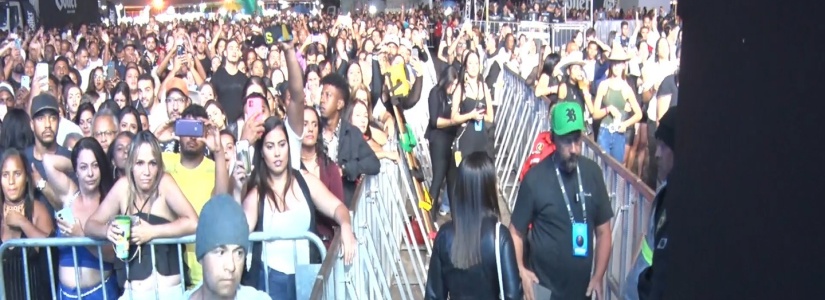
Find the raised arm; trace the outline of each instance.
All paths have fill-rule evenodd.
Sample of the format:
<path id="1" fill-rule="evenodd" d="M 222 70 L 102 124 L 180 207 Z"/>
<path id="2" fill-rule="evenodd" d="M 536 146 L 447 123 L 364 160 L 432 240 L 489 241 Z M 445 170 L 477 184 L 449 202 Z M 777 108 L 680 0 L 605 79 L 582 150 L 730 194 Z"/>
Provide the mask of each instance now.
<path id="1" fill-rule="evenodd" d="M 242 204 L 248 223 L 250 232 L 253 232 L 257 224 L 259 212 L 259 200 L 258 189 L 257 187 L 250 190 L 247 194 Z"/>
<path id="2" fill-rule="evenodd" d="M 288 88 L 290 95 L 290 101 L 287 107 L 287 120 L 290 126 L 299 136 L 303 135 L 304 112 L 305 103 L 304 84 L 302 78 L 302 71 L 297 59 L 294 47 L 291 41 L 279 44 L 284 54 L 287 67 L 289 81 Z"/>
<path id="3" fill-rule="evenodd" d="M 60 201 L 54 201 L 60 203 L 52 203 L 56 208 L 59 208 L 53 204 L 59 204 L 62 208 L 63 198 L 69 196 L 73 196 L 78 189 L 77 186 L 72 179 L 65 174 L 72 172 L 72 164 L 70 160 L 64 156 L 47 153 L 43 155 L 43 165 L 46 172 L 46 178 L 49 184 L 54 190 L 56 197 Z M 80 167 L 81 173 L 87 168 L 91 168 L 92 166 L 85 165 Z"/>

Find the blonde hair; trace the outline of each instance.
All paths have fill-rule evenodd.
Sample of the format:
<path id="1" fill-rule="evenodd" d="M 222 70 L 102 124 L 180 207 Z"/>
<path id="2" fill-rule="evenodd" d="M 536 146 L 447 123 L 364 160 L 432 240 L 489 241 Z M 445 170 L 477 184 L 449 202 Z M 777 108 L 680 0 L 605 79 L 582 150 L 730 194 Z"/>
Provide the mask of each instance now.
<path id="1" fill-rule="evenodd" d="M 130 154 L 126 160 L 125 175 L 129 184 L 129 188 L 127 214 L 128 214 L 133 205 L 136 208 L 135 202 L 139 193 L 136 180 L 133 169 L 137 160 L 137 150 L 144 145 L 148 145 L 152 151 L 152 155 L 156 162 L 158 172 L 156 177 L 151 184 L 150 193 L 146 201 L 151 201 L 159 196 L 159 186 L 162 178 L 165 172 L 165 167 L 162 158 L 160 145 L 156 137 L 150 131 L 140 131 L 135 136 L 130 144 L 129 151 Z M 151 204 L 148 206 L 151 208 Z"/>

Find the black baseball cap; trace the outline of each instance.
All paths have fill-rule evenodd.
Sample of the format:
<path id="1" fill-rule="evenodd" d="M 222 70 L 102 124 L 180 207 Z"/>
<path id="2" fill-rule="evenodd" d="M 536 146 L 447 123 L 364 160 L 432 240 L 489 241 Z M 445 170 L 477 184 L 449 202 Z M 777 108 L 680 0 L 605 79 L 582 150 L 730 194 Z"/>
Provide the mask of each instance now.
<path id="1" fill-rule="evenodd" d="M 34 97 L 31 105 L 30 116 L 33 118 L 38 114 L 45 111 L 50 110 L 54 111 L 55 114 L 59 114 L 59 111 L 57 98 L 48 93 L 41 93 Z"/>

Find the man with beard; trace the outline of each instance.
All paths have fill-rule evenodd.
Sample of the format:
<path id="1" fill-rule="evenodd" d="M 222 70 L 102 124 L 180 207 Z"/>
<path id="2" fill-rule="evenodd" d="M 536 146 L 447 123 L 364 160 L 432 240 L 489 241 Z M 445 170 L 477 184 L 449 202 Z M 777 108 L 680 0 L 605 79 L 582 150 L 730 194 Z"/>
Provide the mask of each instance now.
<path id="1" fill-rule="evenodd" d="M 226 60 L 223 67 L 219 68 L 212 77 L 211 81 L 215 86 L 217 94 L 217 100 L 225 110 L 226 118 L 229 122 L 236 122 L 243 112 L 243 105 L 238 100 L 244 98 L 243 91 L 244 86 L 248 78 L 245 74 L 239 71 L 238 65 L 241 60 L 241 45 L 235 39 L 231 39 L 227 42 L 225 53 Z"/>
<path id="2" fill-rule="evenodd" d="M 250 243 L 247 219 L 242 207 L 230 195 L 223 194 L 212 197 L 204 206 L 197 227 L 195 245 L 195 251 L 197 259 L 203 266 L 204 281 L 193 289 L 186 292 L 181 299 L 251 299 L 268 300 L 272 298 L 266 293 L 240 284 Z"/>
<path id="3" fill-rule="evenodd" d="M 158 101 L 155 92 L 155 80 L 150 74 L 143 74 L 138 77 L 138 82 L 139 104 L 148 112 L 149 128 L 154 131 L 168 121 L 168 112 L 164 111 L 165 106 L 159 105 L 155 105 Z M 169 86 L 175 86 L 167 84 L 167 93 L 172 90 Z M 184 85 L 183 89 L 178 89 L 181 91 L 189 91 Z M 180 110 L 181 111 L 186 107 L 181 107 Z"/>
<path id="4" fill-rule="evenodd" d="M 204 137 L 194 137 L 180 136 L 180 154 L 167 152 L 161 153 L 165 166 L 166 172 L 172 176 L 194 209 L 196 213 L 200 213 L 210 196 L 228 192 L 229 180 L 229 173 L 226 160 L 222 159 L 213 160 L 207 159 L 205 152 L 206 148 L 216 157 L 223 158 L 223 148 L 221 144 L 218 129 L 210 123 L 205 108 L 197 104 L 191 104 L 178 117 L 183 120 L 197 120 L 203 122 Z M 195 254 L 194 245 L 187 245 L 185 259 L 189 269 L 187 287 L 199 284 L 202 279 L 201 267 Z M 170 115 L 171 121 L 179 118 L 173 119 Z"/>
<path id="5" fill-rule="evenodd" d="M 33 130 L 35 138 L 35 144 L 25 149 L 25 154 L 27 161 L 32 163 L 28 168 L 34 167 L 37 172 L 33 177 L 33 183 L 36 188 L 36 195 L 49 209 L 51 216 L 55 210 L 47 199 L 56 199 L 51 189 L 47 189 L 47 183 L 41 176 L 45 174 L 45 169 L 42 161 L 43 155 L 47 153 L 60 155 L 69 158 L 71 152 L 66 148 L 59 146 L 57 142 L 57 134 L 60 122 L 58 103 L 57 99 L 53 96 L 47 93 L 42 93 L 33 98 L 30 111 L 31 121 L 31 129 Z M 74 178 L 73 174 L 69 176 Z"/>
<path id="6" fill-rule="evenodd" d="M 180 145 L 182 143 L 177 140 L 168 138 L 174 136 L 175 122 L 180 119 L 184 110 L 189 107 L 192 101 L 189 96 L 189 92 L 187 87 L 183 80 L 178 78 L 173 78 L 166 83 L 165 89 L 165 108 L 166 114 L 163 119 L 163 123 L 158 126 L 154 133 L 161 142 L 161 148 L 163 152 L 180 153 Z M 153 119 L 153 114 L 159 113 L 159 108 L 154 110 L 149 117 L 151 123 Z M 141 90 L 142 98 L 144 93 Z"/>
<path id="7" fill-rule="evenodd" d="M 529 170 L 522 181 L 512 215 L 510 228 L 526 299 L 590 299 L 593 294 L 602 299 L 603 277 L 607 267 L 610 254 L 611 240 L 610 220 L 613 215 L 601 169 L 594 161 L 580 156 L 582 148 L 582 136 L 585 128 L 581 104 L 573 102 L 562 102 L 554 106 L 551 113 L 552 142 L 556 145 L 556 151 Z M 525 238 L 529 244 L 526 252 L 524 245 Z M 591 273 L 594 257 L 596 266 Z"/>

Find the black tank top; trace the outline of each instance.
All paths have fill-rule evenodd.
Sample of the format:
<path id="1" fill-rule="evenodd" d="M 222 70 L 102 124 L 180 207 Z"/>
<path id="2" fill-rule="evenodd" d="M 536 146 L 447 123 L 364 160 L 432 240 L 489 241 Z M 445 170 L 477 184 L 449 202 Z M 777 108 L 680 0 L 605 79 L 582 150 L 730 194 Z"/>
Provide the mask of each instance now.
<path id="1" fill-rule="evenodd" d="M 570 81 L 566 81 L 562 83 L 567 87 L 567 92 L 564 98 L 559 101 L 567 101 L 579 103 L 584 109 L 584 98 L 583 93 L 580 88 L 576 85 L 569 82 Z"/>

